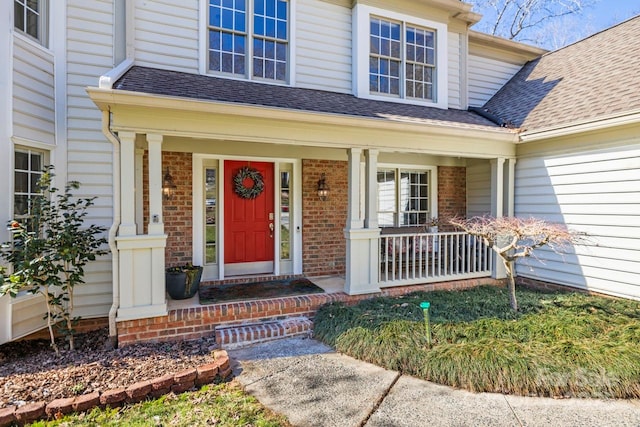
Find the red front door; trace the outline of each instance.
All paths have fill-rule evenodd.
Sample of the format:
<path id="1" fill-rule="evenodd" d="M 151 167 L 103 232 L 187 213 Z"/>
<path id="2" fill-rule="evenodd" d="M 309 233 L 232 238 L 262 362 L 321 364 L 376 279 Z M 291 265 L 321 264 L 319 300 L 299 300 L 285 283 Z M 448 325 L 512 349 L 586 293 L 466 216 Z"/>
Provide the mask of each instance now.
<path id="1" fill-rule="evenodd" d="M 230 266 L 224 268 L 231 274 L 252 274 L 272 272 L 274 257 L 274 163 L 238 161 L 224 161 L 224 182 L 225 190 L 224 225 L 225 234 L 224 253 L 225 264 Z M 254 198 L 248 198 L 240 196 L 235 188 L 238 175 L 243 167 L 248 167 L 251 175 L 256 171 L 263 177 L 264 189 Z M 255 182 L 248 177 L 243 180 L 243 185 L 247 190 L 255 187 Z"/>

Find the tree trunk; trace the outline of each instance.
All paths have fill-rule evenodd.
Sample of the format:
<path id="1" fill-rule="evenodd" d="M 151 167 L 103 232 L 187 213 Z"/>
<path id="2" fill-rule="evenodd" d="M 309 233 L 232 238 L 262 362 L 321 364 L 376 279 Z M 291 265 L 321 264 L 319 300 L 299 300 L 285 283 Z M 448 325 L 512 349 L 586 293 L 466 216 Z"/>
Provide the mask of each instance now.
<path id="1" fill-rule="evenodd" d="M 70 274 L 66 272 L 66 282 L 68 287 L 69 299 L 67 303 L 67 308 L 64 314 L 66 322 L 67 333 L 68 335 L 69 348 L 72 352 L 75 350 L 74 337 L 73 325 L 73 321 L 72 314 L 74 306 L 74 288 L 70 281 Z M 70 271 L 71 267 L 68 262 L 65 262 L 65 271 Z"/>
<path id="2" fill-rule="evenodd" d="M 513 261 L 505 261 L 504 262 L 507 273 L 508 279 L 509 279 L 508 286 L 510 301 L 511 308 L 516 312 L 518 311 L 518 305 L 516 297 L 515 283 L 514 272 L 514 268 Z"/>
<path id="3" fill-rule="evenodd" d="M 44 296 L 46 302 L 47 314 L 47 326 L 49 331 L 51 346 L 54 350 L 56 354 L 59 354 L 59 351 L 55 341 L 55 335 L 53 330 L 52 317 L 52 312 L 50 302 L 51 297 L 49 291 L 49 286 L 44 286 L 43 296 Z"/>

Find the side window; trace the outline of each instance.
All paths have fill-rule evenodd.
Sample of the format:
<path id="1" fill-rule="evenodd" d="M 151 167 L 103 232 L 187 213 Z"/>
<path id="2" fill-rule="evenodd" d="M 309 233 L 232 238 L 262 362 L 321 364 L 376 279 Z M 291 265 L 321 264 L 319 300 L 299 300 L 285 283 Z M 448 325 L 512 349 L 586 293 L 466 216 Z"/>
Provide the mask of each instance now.
<path id="1" fill-rule="evenodd" d="M 16 149 L 14 159 L 14 217 L 17 219 L 25 219 L 29 217 L 31 213 L 29 200 L 42 195 L 38 191 L 37 183 L 41 176 L 44 164 L 44 152 L 27 149 Z"/>
<path id="2" fill-rule="evenodd" d="M 280 255 L 280 260 L 287 260 L 291 259 L 291 226 L 290 217 L 292 209 L 291 201 L 292 177 L 292 170 L 280 170 L 280 174 L 281 184 L 280 188 L 281 192 L 280 197 L 280 226 L 281 230 Z M 282 169 L 286 169 L 287 165 L 283 165 Z"/>
<path id="3" fill-rule="evenodd" d="M 213 264 L 217 263 L 217 198 L 218 193 L 217 176 L 217 168 L 213 167 L 205 167 L 205 216 L 206 220 L 205 229 L 205 264 Z"/>
<path id="4" fill-rule="evenodd" d="M 36 40 L 37 42 L 46 47 L 48 43 L 47 37 L 48 27 L 47 29 L 48 17 L 48 4 L 47 0 L 14 0 L 14 27 L 22 33 Z"/>

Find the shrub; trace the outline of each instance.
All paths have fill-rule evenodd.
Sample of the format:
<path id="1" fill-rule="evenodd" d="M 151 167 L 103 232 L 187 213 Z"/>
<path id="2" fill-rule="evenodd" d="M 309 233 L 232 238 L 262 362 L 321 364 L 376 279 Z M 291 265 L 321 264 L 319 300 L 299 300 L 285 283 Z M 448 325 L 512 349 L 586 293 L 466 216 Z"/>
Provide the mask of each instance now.
<path id="1" fill-rule="evenodd" d="M 79 318 L 73 318 L 73 299 L 75 286 L 84 283 L 84 266 L 98 256 L 108 253 L 104 248 L 107 239 L 99 236 L 107 229 L 93 225 L 84 227 L 84 221 L 89 209 L 94 203 L 95 198 L 74 198 L 71 191 L 79 188 L 79 182 L 68 182 L 63 192 L 52 186 L 53 168 L 47 167 L 37 184 L 38 196 L 31 199 L 28 219 L 23 222 L 12 220 L 9 224 L 9 229 L 12 235 L 12 241 L 4 243 L 0 256 L 12 265 L 12 273 L 3 272 L 0 295 L 9 294 L 14 297 L 21 291 L 42 295 L 46 301 L 47 312 L 44 317 L 47 321 L 52 346 L 57 353 L 53 326 L 58 327 L 62 334 L 67 337 L 70 349 L 74 349 L 74 327 Z"/>

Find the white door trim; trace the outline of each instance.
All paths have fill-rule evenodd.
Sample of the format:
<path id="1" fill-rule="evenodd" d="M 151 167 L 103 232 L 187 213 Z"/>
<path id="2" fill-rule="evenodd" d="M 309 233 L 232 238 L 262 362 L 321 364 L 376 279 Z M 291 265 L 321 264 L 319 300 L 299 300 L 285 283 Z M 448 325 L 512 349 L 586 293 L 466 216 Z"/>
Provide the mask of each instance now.
<path id="1" fill-rule="evenodd" d="M 193 265 L 205 265 L 204 246 L 204 179 L 203 172 L 206 160 L 218 160 L 217 174 L 218 180 L 217 220 L 218 224 L 217 231 L 217 247 L 218 261 L 223 260 L 224 254 L 224 185 L 221 180 L 224 175 L 224 160 L 236 160 L 274 163 L 274 182 L 276 186 L 274 193 L 274 226 L 277 231 L 274 240 L 274 260 L 273 275 L 280 274 L 280 215 L 280 188 L 279 163 L 289 163 L 293 165 L 293 184 L 292 191 L 293 197 L 291 225 L 291 230 L 293 234 L 291 251 L 293 264 L 293 274 L 302 274 L 302 173 L 301 160 L 292 158 L 282 158 L 235 156 L 226 156 L 194 153 L 192 163 L 193 188 L 192 203 L 193 208 L 192 217 L 193 228 L 192 232 L 193 252 Z M 222 280 L 230 275 L 247 274 L 253 274 L 249 269 L 245 272 L 231 271 L 225 271 L 224 262 L 218 262 L 217 274 L 203 273 L 202 281 L 213 280 Z"/>

